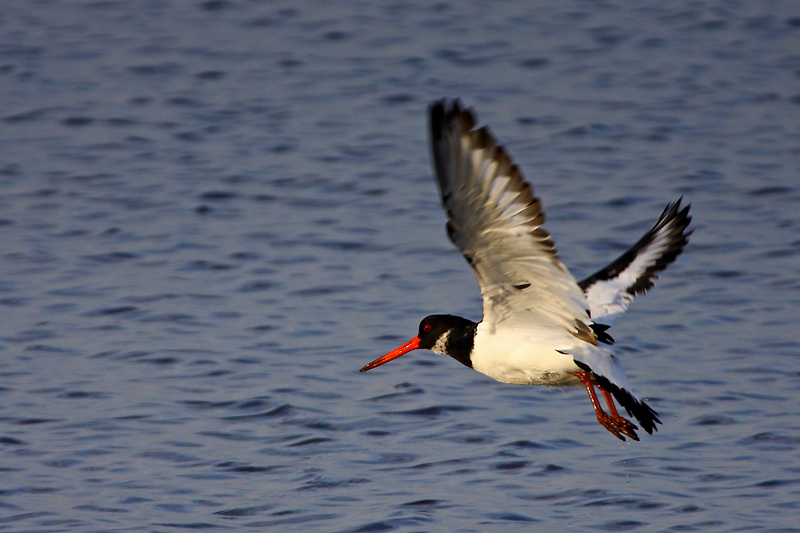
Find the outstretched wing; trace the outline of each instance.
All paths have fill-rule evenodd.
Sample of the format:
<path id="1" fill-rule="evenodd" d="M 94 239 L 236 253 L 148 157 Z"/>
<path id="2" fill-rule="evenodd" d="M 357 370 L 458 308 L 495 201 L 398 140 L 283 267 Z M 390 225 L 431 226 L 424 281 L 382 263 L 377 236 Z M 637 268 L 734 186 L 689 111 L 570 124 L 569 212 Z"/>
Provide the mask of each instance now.
<path id="1" fill-rule="evenodd" d="M 480 286 L 483 300 L 484 322 L 491 327 L 504 323 L 510 327 L 562 327 L 590 343 L 596 343 L 596 337 L 586 325 L 590 323 L 585 296 L 574 278 L 558 258 L 552 239 L 542 226 L 544 219 L 539 200 L 524 180 L 520 171 L 486 127 L 476 128 L 476 119 L 471 110 L 462 108 L 458 99 L 449 104 L 443 100 L 432 104 L 430 111 L 430 127 L 433 159 L 442 201 L 448 217 L 447 231 L 450 238 L 473 268 Z"/>
<path id="2" fill-rule="evenodd" d="M 585 294 L 588 302 L 592 321 L 602 319 L 603 324 L 608 324 L 626 310 L 636 295 L 642 294 L 652 287 L 659 272 L 667 267 L 683 250 L 692 232 L 686 230 L 691 220 L 689 213 L 690 206 L 680 209 L 681 198 L 667 206 L 654 226 L 634 245 L 614 262 L 579 283 Z"/>

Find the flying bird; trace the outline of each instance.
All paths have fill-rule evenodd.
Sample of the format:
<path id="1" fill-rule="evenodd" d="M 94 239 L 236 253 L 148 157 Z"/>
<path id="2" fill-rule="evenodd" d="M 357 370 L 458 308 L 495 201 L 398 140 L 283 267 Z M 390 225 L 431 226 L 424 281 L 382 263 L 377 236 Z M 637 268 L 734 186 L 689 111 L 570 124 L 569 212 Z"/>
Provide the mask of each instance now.
<path id="1" fill-rule="evenodd" d="M 681 208 L 681 198 L 669 204 L 650 230 L 622 256 L 584 280 L 578 282 L 560 260 L 551 237 L 543 226 L 545 219 L 539 200 L 503 147 L 499 145 L 487 127 L 478 127 L 475 113 L 457 101 L 440 100 L 430 106 L 429 122 L 433 162 L 441 199 L 448 218 L 446 229 L 449 237 L 473 269 L 479 283 L 483 305 L 483 319 L 478 323 L 453 315 L 429 315 L 420 322 L 417 337 L 361 368 L 363 372 L 384 364 L 418 348 L 448 355 L 461 363 L 499 381 L 519 385 L 582 386 L 587 390 L 598 422 L 619 439 L 638 439 L 638 425 L 619 414 L 615 401 L 650 435 L 661 422 L 656 412 L 634 392 L 617 358 L 608 347 L 614 342 L 607 331 L 614 319 L 628 308 L 634 297 L 649 290 L 660 272 L 676 259 L 688 242 L 689 206 Z M 602 395 L 607 409 L 602 408 L 597 391 Z"/>

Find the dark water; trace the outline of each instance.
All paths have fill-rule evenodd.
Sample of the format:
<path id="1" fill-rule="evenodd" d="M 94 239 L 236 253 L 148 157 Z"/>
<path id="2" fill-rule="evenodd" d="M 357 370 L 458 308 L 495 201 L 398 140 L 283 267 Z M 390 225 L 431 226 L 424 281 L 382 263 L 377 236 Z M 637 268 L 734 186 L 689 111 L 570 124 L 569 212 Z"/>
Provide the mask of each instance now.
<path id="1" fill-rule="evenodd" d="M 800 335 L 795 326 L 800 300 L 800 4 L 792 2 L 493 3 L 178 1 L 6 2 L 0 13 L 0 530 L 50 532 L 226 530 L 333 531 L 797 531 L 800 514 Z M 447 241 L 428 159 L 425 126 L 427 103 L 442 96 L 461 96 L 507 145 L 541 196 L 559 252 L 577 276 L 586 276 L 640 237 L 668 201 L 683 195 L 693 206 L 695 233 L 685 254 L 613 330 L 630 377 L 665 422 L 660 432 L 623 445 L 596 423 L 584 391 L 503 386 L 444 357 L 419 352 L 365 375 L 358 368 L 412 336 L 422 315 L 444 311 L 480 318 L 478 289 L 465 262 Z"/>

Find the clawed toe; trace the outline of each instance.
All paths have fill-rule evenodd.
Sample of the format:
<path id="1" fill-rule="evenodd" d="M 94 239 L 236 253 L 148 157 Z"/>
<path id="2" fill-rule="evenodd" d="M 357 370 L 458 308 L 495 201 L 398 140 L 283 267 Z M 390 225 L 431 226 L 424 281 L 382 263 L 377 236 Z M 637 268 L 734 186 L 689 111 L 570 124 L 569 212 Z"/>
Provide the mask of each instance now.
<path id="1" fill-rule="evenodd" d="M 622 441 L 625 441 L 625 436 L 637 441 L 639 440 L 638 436 L 635 430 L 639 427 L 627 420 L 621 417 L 617 418 L 610 416 L 605 413 L 599 414 L 598 412 L 598 421 L 609 431 Z"/>
<path id="2" fill-rule="evenodd" d="M 616 420 L 618 421 L 621 427 L 621 430 L 625 435 L 634 440 L 638 441 L 639 439 L 637 434 L 635 430 L 638 429 L 637 425 L 624 418 L 620 418 Z"/>
<path id="3" fill-rule="evenodd" d="M 622 435 L 621 430 L 615 420 L 610 417 L 598 417 L 598 421 L 610 432 L 618 438 L 624 442 L 627 439 Z"/>

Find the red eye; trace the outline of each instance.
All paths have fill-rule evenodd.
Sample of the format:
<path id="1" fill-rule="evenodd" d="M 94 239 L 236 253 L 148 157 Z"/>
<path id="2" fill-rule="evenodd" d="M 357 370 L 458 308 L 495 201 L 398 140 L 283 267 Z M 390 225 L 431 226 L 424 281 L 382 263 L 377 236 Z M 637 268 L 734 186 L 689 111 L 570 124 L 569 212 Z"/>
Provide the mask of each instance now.
<path id="1" fill-rule="evenodd" d="M 423 329 L 424 332 L 430 332 L 432 328 L 430 324 L 425 324 L 422 329 Z"/>

